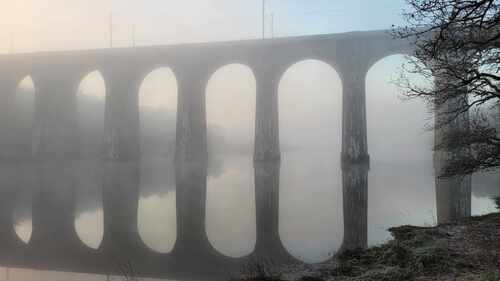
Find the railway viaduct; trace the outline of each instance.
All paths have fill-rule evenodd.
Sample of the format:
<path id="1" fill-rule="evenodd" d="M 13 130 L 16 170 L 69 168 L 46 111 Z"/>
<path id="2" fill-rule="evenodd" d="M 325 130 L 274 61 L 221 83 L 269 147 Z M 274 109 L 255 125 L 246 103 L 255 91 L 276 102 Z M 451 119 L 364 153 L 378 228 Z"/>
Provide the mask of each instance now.
<path id="1" fill-rule="evenodd" d="M 33 233 L 29 244 L 21 243 L 13 229 L 12 214 L 7 214 L 0 222 L 0 264 L 6 266 L 104 274 L 116 273 L 120 264 L 133 263 L 135 273 L 142 276 L 175 279 L 198 277 L 205 280 L 233 272 L 252 259 L 269 257 L 278 260 L 293 260 L 282 245 L 278 231 L 280 150 L 278 120 L 278 85 L 281 77 L 290 65 L 305 59 L 316 59 L 330 64 L 339 74 L 343 84 L 342 143 L 342 167 L 344 222 L 343 249 L 367 247 L 367 213 L 369 157 L 367 138 L 365 79 L 370 67 L 384 57 L 394 54 L 412 54 L 414 48 L 410 41 L 395 39 L 386 31 L 360 32 L 261 40 L 80 51 L 49 52 L 0 56 L 0 112 L 9 112 L 18 83 L 29 74 L 33 78 L 36 91 L 32 149 L 30 159 L 18 159 L 4 151 L 1 161 L 32 167 L 39 175 L 39 193 L 33 205 Z M 241 63 L 253 69 L 257 84 L 254 162 L 255 173 L 256 233 L 255 251 L 246 258 L 226 258 L 211 247 L 205 231 L 205 210 L 207 171 L 207 131 L 205 105 L 205 88 L 211 74 L 221 67 L 231 63 Z M 137 227 L 137 215 L 139 192 L 137 176 L 140 153 L 138 95 L 141 82 L 150 71 L 163 66 L 171 67 L 178 80 L 178 105 L 176 151 L 177 242 L 170 254 L 159 254 L 148 249 L 140 239 Z M 79 239 L 74 229 L 74 179 L 80 157 L 76 107 L 77 88 L 83 77 L 96 69 L 102 74 L 106 85 L 105 120 L 102 160 L 104 164 L 103 196 L 104 238 L 98 250 L 87 248 Z M 461 183 L 461 189 L 452 189 L 457 179 L 436 179 L 440 221 L 470 214 L 470 182 Z M 437 152 L 437 167 L 442 164 L 445 152 Z M 0 128 L 2 135 L 8 134 L 4 128 Z"/>

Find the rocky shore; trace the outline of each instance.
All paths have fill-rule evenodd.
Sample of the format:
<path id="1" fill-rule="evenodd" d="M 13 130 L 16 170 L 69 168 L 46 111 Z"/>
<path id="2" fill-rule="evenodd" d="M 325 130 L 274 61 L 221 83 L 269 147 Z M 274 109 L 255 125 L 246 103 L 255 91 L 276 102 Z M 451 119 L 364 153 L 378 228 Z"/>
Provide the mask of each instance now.
<path id="1" fill-rule="evenodd" d="M 323 281 L 332 280 L 352 281 L 356 280 L 363 281 L 380 280 L 384 281 L 417 280 L 451 280 L 474 281 L 487 281 L 500 280 L 500 212 L 478 217 L 474 217 L 451 223 L 430 227 L 401 226 L 389 229 L 394 239 L 382 245 L 364 250 L 345 252 L 332 261 L 313 265 L 291 265 L 284 268 L 272 269 L 261 266 L 254 267 L 253 272 L 244 273 L 246 277 L 238 280 L 245 281 L 272 280 L 279 281 L 283 280 L 298 281 Z"/>

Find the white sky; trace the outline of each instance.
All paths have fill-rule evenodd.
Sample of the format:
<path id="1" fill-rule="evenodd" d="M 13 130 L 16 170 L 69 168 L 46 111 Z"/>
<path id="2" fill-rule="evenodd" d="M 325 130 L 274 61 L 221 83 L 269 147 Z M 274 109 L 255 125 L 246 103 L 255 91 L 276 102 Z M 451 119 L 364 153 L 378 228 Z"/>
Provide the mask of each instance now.
<path id="1" fill-rule="evenodd" d="M 170 44 L 184 42 L 217 41 L 257 38 L 261 37 L 261 0 L 77 0 L 0 0 L 0 53 L 10 52 L 10 33 L 14 38 L 14 52 L 23 52 L 49 50 L 103 48 L 109 46 L 109 14 L 113 11 L 114 46 L 130 46 L 132 42 L 132 26 L 136 25 L 136 41 L 138 45 Z M 267 0 L 267 17 L 266 26 L 269 34 L 270 28 L 270 13 L 274 14 L 276 36 L 286 36 L 390 28 L 392 24 L 402 24 L 400 16 L 404 1 L 392 0 L 369 1 L 363 0 L 341 1 L 337 0 Z"/>

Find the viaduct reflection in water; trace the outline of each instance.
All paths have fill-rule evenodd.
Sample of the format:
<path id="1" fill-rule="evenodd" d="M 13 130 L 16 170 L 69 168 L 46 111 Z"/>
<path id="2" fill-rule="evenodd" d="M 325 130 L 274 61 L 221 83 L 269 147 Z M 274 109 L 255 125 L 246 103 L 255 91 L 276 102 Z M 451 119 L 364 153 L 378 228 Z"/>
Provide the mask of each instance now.
<path id="1" fill-rule="evenodd" d="M 126 253 L 119 254 L 128 257 L 133 254 L 134 263 L 144 262 L 143 266 L 138 268 L 147 268 L 152 265 L 151 262 L 156 260 L 158 267 L 161 264 L 171 263 L 177 268 L 183 268 L 177 262 L 181 263 L 182 259 L 186 264 L 185 270 L 189 271 L 189 267 L 192 266 L 192 262 L 196 262 L 198 268 L 200 264 L 207 264 L 206 270 L 215 263 L 219 262 L 226 265 L 235 264 L 235 258 L 230 258 L 222 255 L 220 250 L 214 249 L 206 234 L 195 249 L 191 249 L 201 259 L 196 261 L 188 257 L 182 258 L 176 240 L 174 249 L 166 254 L 155 254 L 154 250 L 143 242 L 144 237 L 141 237 L 138 233 L 138 224 L 129 227 L 134 229 L 133 235 L 135 244 L 134 252 L 130 252 L 130 240 L 123 241 L 127 244 Z M 68 242 L 64 246 L 64 251 L 69 254 L 74 258 L 76 256 L 80 265 L 85 265 L 85 270 L 104 273 L 108 269 L 106 265 L 114 262 L 102 248 L 93 250 L 82 244 L 74 230 L 73 224 L 67 229 L 56 229 L 58 237 L 66 237 L 73 236 L 73 244 Z M 28 257 L 39 251 L 33 248 L 33 239 L 30 240 L 28 245 L 23 244 L 16 236 L 15 232 L 3 233 L 4 237 L 10 237 L 9 240 L 4 239 L 3 246 L 6 252 L 6 256 L 3 256 L 3 261 L 7 261 L 16 257 L 13 253 L 18 253 L 23 260 L 22 267 L 37 268 L 46 268 L 48 265 L 55 269 L 60 268 L 60 262 L 66 258 L 55 255 L 42 256 L 37 260 L 30 261 Z M 383 233 L 385 229 L 384 224 L 388 226 L 403 223 L 407 223 L 413 221 L 420 224 L 424 221 L 432 222 L 432 214 L 426 213 L 430 210 L 426 210 L 420 204 L 427 201 L 432 201 L 433 189 L 425 190 L 420 189 L 418 193 L 423 193 L 430 197 L 422 198 L 415 203 L 422 207 L 422 211 L 427 218 L 414 217 L 407 215 L 400 216 L 402 220 L 390 221 L 383 207 L 371 208 L 375 214 L 369 217 L 371 221 L 367 228 L 368 233 L 363 234 L 370 237 L 369 241 L 376 242 L 377 239 L 385 239 L 386 237 Z M 268 247 L 274 247 L 281 244 L 282 237 L 286 238 L 287 232 L 280 231 L 279 210 L 275 209 L 268 209 L 273 207 L 273 203 L 266 200 L 271 196 L 267 195 L 265 202 L 270 202 L 264 206 L 260 206 L 260 212 L 256 212 L 256 218 L 262 220 L 257 223 L 266 224 L 268 228 L 266 233 L 257 234 L 257 238 L 264 239 L 264 243 L 268 243 Z M 275 203 L 280 196 L 278 192 L 280 180 L 280 163 L 265 162 L 257 164 L 254 171 L 256 194 L 260 189 L 271 190 L 275 191 Z M 404 208 L 398 207 L 398 201 L 408 204 L 408 199 L 412 197 L 413 187 L 405 188 L 401 185 L 394 188 L 389 187 L 375 186 L 375 190 L 387 196 L 374 196 L 374 201 L 394 200 L 396 205 L 391 206 L 391 211 L 396 212 L 404 211 Z M 267 249 L 262 250 L 261 254 L 269 257 L 281 252 L 285 258 L 291 258 L 288 253 L 290 250 L 300 253 L 307 253 L 310 249 L 293 248 L 293 246 L 286 249 L 282 246 L 278 249 L 267 252 Z M 12 223 L 12 216 L 16 208 L 15 204 L 3 204 L 2 211 L 2 220 L 6 223 Z M 46 172 L 35 165 L 24 168 L 24 175 L 31 173 L 35 179 L 39 176 L 43 176 Z M 125 172 L 137 175 L 139 174 L 139 164 L 130 164 Z M 236 162 L 244 162 L 244 157 L 237 157 L 231 160 L 227 164 L 232 165 Z M 308 219 L 297 212 L 297 215 L 291 219 L 299 220 Z M 115 177 L 113 170 L 107 170 L 105 177 Z M 249 256 L 240 257 L 238 262 L 248 261 Z M 273 211 L 277 213 L 275 217 L 269 217 L 267 214 Z M 112 199 L 114 204 L 122 198 L 118 196 Z M 320 217 L 314 219 L 327 221 L 329 217 Z M 82 167 L 77 167 L 74 172 L 82 171 Z M 3 189 L 2 198 L 6 198 L 5 189 Z M 79 215 L 74 211 L 73 216 L 73 220 Z M 223 170 L 233 168 L 222 165 Z M 409 179 L 403 174 L 401 174 L 401 179 Z M 218 231 L 223 235 L 226 229 L 222 229 Z M 196 184 L 187 180 L 184 184 Z M 33 220 L 36 220 L 38 214 L 34 213 Z M 257 249 L 253 249 L 252 254 L 258 253 Z M 485 190 L 484 192 L 489 195 L 492 191 Z M 55 191 L 55 197 L 60 198 L 57 191 Z M 55 245 L 48 245 L 51 249 L 55 249 Z M 79 253 L 76 249 L 87 249 Z M 10 182 L 16 184 L 10 176 Z M 13 262 L 12 266 L 21 266 Z M 66 270 L 66 267 L 61 267 L 61 270 Z M 183 248 L 183 252 L 190 249 Z M 136 200 L 145 200 L 138 197 Z M 58 244 L 63 241 L 56 240 Z M 51 252 L 43 250 L 46 254 Z M 32 199 L 36 195 L 30 195 Z M 45 213 L 45 217 L 51 214 Z M 124 218 L 124 222 L 130 220 Z M 273 236 L 275 240 L 268 238 Z M 206 169 L 206 166 L 199 168 Z M 399 180 L 395 179 L 394 184 Z M 81 268 L 74 271 L 81 271 Z M 130 177 L 125 179 L 130 181 Z M 44 230 L 48 232 L 53 230 Z M 245 240 L 250 237 L 244 237 Z M 10 240 L 10 243 L 4 243 Z M 103 266 L 101 269 L 98 265 Z M 416 182 L 416 186 L 420 185 Z M 398 218 L 397 214 L 394 218 Z M 75 252 L 71 251 L 73 248 Z"/>

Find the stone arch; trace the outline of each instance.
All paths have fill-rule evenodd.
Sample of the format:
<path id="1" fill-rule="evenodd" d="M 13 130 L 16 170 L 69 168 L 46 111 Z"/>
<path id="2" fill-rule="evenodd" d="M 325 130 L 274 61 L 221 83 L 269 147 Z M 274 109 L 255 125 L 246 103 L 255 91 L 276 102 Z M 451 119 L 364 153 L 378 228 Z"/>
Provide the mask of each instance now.
<path id="1" fill-rule="evenodd" d="M 138 223 L 139 235 L 146 246 L 156 252 L 165 253 L 171 252 L 177 239 L 177 225 L 176 218 L 175 173 L 174 158 L 175 160 L 178 88 L 177 78 L 171 68 L 165 67 L 158 67 L 153 69 L 145 75 L 139 89 L 140 148 L 140 178 L 139 183 L 140 195 L 138 213 Z"/>
<path id="2" fill-rule="evenodd" d="M 280 211 L 279 233 L 284 246 L 295 257 L 307 262 L 318 262 L 330 258 L 341 245 L 343 236 L 343 219 L 341 169 L 342 87 L 340 76 L 330 64 L 316 60 L 306 60 L 297 62 L 289 67 L 281 78 L 278 91 L 281 153 L 280 188 Z"/>
<path id="3" fill-rule="evenodd" d="M 327 65 L 335 71 L 338 76 L 342 79 L 342 64 L 337 61 L 334 56 L 320 55 L 301 55 L 288 58 L 279 64 L 278 69 L 279 76 L 281 81 L 283 77 L 290 69 L 299 64 L 306 62 L 316 62 Z M 279 84 L 277 86 L 279 89 Z"/>
<path id="4" fill-rule="evenodd" d="M 255 194 L 253 167 L 253 156 L 255 133 L 256 80 L 252 69 L 246 65 L 237 63 L 224 65 L 216 70 L 211 76 L 206 86 L 206 100 L 208 152 L 208 170 L 206 216 L 206 228 L 208 238 L 213 247 L 225 255 L 235 257 L 240 257 L 250 254 L 254 249 L 256 241 Z"/>
<path id="5" fill-rule="evenodd" d="M 375 65 L 382 61 L 383 61 L 388 58 L 395 56 L 401 56 L 410 57 L 414 58 L 414 51 L 413 49 L 405 48 L 396 48 L 394 49 L 389 49 L 383 52 L 381 52 L 376 55 L 371 56 L 367 63 L 367 72 Z"/>
<path id="6" fill-rule="evenodd" d="M 407 54 L 392 54 L 380 59 L 371 66 L 366 76 L 367 130 L 369 152 L 371 162 L 368 180 L 370 193 L 368 200 L 368 236 L 370 244 L 381 243 L 390 237 L 386 229 L 394 225 L 407 224 L 434 224 L 436 215 L 433 161 L 433 147 L 434 137 L 432 131 L 428 131 L 433 125 L 433 115 L 430 108 L 421 99 L 407 100 L 401 98 L 403 89 L 398 86 L 399 75 L 411 65 L 402 65 L 408 62 Z M 427 84 L 419 76 L 408 73 L 408 79 L 423 86 Z"/>
<path id="7" fill-rule="evenodd" d="M 76 197 L 75 229 L 78 236 L 83 243 L 87 246 L 94 249 L 98 249 L 103 239 L 104 227 L 102 205 L 103 207 L 102 194 L 104 170 L 102 158 L 104 135 L 104 122 L 106 91 L 106 83 L 101 72 L 97 70 L 86 73 L 81 79 L 77 91 L 77 98 L 78 122 L 80 138 L 80 158 L 78 162 L 79 168 L 78 173 L 76 173 L 76 188 L 75 193 Z"/>

